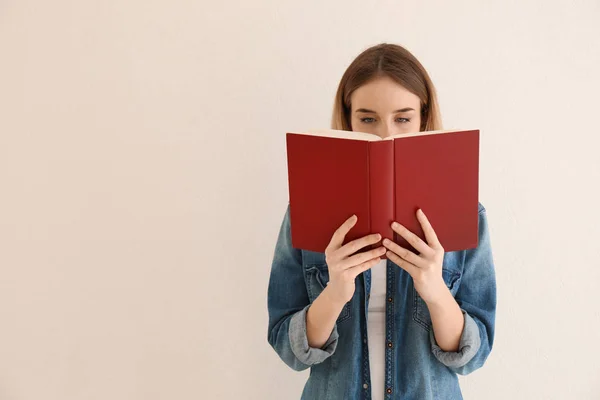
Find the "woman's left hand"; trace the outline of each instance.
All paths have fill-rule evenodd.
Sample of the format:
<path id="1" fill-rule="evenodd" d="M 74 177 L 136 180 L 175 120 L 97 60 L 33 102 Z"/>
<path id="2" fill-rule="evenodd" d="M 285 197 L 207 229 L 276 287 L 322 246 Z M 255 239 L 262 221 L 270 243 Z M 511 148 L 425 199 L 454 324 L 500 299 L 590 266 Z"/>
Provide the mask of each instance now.
<path id="1" fill-rule="evenodd" d="M 383 245 L 389 250 L 385 253 L 389 259 L 409 273 L 413 279 L 415 288 L 423 300 L 427 303 L 434 302 L 441 298 L 448 289 L 442 277 L 442 266 L 444 255 L 444 250 L 439 241 L 431 225 L 421 209 L 416 212 L 419 221 L 424 232 L 427 243 L 419 237 L 397 222 L 392 222 L 392 229 L 408 241 L 420 254 L 417 255 L 411 251 L 400 246 L 396 243 L 384 238 Z"/>

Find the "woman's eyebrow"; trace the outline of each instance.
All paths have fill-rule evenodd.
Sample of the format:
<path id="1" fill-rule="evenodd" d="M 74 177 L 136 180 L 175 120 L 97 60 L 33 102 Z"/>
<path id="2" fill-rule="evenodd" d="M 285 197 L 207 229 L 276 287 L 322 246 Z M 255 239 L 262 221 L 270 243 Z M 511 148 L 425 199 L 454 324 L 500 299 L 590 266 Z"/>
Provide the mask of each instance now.
<path id="1" fill-rule="evenodd" d="M 414 111 L 414 109 L 409 107 L 401 109 L 399 109 L 392 112 L 394 113 L 403 112 Z M 376 113 L 377 112 L 368 109 L 362 108 L 358 109 L 354 112 L 372 113 Z"/>

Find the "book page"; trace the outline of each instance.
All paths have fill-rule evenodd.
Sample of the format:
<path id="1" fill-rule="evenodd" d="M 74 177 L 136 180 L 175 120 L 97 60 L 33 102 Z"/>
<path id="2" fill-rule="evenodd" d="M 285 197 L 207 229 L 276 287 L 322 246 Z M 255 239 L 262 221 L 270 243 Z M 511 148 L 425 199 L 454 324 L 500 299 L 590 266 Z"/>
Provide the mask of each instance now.
<path id="1" fill-rule="evenodd" d="M 311 129 L 306 132 L 297 132 L 300 134 L 328 137 L 369 141 L 392 140 L 400 138 L 447 133 L 453 132 L 466 131 L 471 129 L 435 130 L 437 131 L 425 131 L 409 133 L 403 133 L 382 138 L 377 135 L 369 133 L 356 131 L 335 130 L 331 129 Z"/>
<path id="2" fill-rule="evenodd" d="M 472 129 L 454 129 L 452 130 L 445 130 L 427 131 L 423 131 L 411 133 L 403 133 L 395 135 L 390 136 L 382 140 L 391 140 L 401 138 L 419 136 L 432 135 L 437 134 L 441 134 L 454 132 L 467 131 Z"/>
<path id="3" fill-rule="evenodd" d="M 309 135 L 329 137 L 336 138 L 341 138 L 358 140 L 371 141 L 377 141 L 382 140 L 379 136 L 372 134 L 363 132 L 353 131 L 338 130 L 328 129 L 311 129 L 306 132 L 302 132 L 299 134 L 305 134 Z"/>

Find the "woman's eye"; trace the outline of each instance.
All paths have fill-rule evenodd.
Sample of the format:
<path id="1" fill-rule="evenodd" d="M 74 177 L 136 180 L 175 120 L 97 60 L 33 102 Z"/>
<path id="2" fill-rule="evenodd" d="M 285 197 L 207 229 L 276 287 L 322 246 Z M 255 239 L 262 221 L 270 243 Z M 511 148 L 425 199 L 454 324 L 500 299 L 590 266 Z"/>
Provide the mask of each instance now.
<path id="1" fill-rule="evenodd" d="M 373 119 L 375 118 L 366 117 L 368 118 L 361 118 L 360 121 L 368 124 L 375 120 Z M 406 118 L 397 118 L 397 121 L 401 123 L 406 123 L 410 122 L 410 119 Z"/>

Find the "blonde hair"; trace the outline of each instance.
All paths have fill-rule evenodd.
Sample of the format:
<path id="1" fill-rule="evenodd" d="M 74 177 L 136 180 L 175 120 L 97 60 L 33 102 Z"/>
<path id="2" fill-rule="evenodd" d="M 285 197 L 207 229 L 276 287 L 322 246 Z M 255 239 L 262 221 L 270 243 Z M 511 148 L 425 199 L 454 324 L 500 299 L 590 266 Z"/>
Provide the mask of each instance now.
<path id="1" fill-rule="evenodd" d="M 350 115 L 351 111 L 350 96 L 358 88 L 373 79 L 387 76 L 420 98 L 421 108 L 421 122 L 420 131 L 443 130 L 439 107 L 435 88 L 427 72 L 420 62 L 407 50 L 403 47 L 395 44 L 381 43 L 365 50 L 356 57 L 346 70 L 341 79 L 335 97 L 331 125 L 331 129 L 351 130 Z"/>

